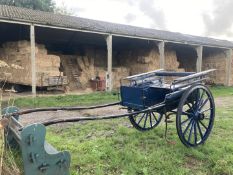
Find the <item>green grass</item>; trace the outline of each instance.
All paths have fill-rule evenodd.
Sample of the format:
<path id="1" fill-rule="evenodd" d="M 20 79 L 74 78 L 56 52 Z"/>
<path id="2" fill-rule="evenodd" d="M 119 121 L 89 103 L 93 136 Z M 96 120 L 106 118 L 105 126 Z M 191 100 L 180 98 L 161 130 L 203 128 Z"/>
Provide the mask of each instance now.
<path id="1" fill-rule="evenodd" d="M 116 93 L 112 93 L 100 92 L 98 93 L 94 93 L 82 95 L 62 95 L 50 96 L 36 97 L 35 99 L 31 97 L 18 98 L 16 99 L 15 100 L 14 104 L 19 107 L 22 108 L 45 107 L 64 106 L 70 106 L 85 105 L 89 105 L 93 104 L 94 105 L 104 103 L 113 102 L 118 101 L 118 96 Z"/>
<path id="2" fill-rule="evenodd" d="M 129 175 L 174 174 L 174 175 L 187 174 L 233 174 L 233 112 L 233 104 L 229 104 L 225 107 L 220 107 L 216 106 L 216 116 L 214 128 L 209 138 L 205 144 L 197 148 L 187 148 L 180 142 L 176 132 L 175 123 L 169 124 L 169 138 L 177 143 L 175 145 L 167 143 L 164 138 L 164 124 L 162 124 L 155 129 L 148 132 L 140 132 L 131 127 L 128 119 L 124 119 L 105 121 L 98 121 L 79 123 L 67 125 L 62 125 L 59 127 L 53 126 L 48 128 L 47 140 L 53 145 L 60 150 L 69 150 L 72 156 L 71 173 L 73 175 L 85 174 L 90 175 L 94 174 L 99 175 L 106 174 L 111 175 L 116 175 L 120 174 Z M 217 87 L 210 88 L 216 97 L 226 97 L 232 95 L 233 88 Z"/>
<path id="3" fill-rule="evenodd" d="M 222 97 L 233 96 L 233 87 L 216 86 L 210 88 L 212 92 L 215 97 Z"/>

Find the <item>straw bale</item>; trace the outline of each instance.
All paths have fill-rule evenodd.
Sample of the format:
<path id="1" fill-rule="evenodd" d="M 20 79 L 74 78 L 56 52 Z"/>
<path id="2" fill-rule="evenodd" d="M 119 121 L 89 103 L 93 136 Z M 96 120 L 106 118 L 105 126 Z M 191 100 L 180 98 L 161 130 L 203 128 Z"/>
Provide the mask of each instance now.
<path id="1" fill-rule="evenodd" d="M 4 67 L 9 68 L 10 66 L 4 61 L 0 60 L 0 68 Z"/>
<path id="2" fill-rule="evenodd" d="M 23 70 L 24 68 L 21 66 L 15 64 L 11 64 L 11 67 L 15 69 L 19 69 Z"/>
<path id="3" fill-rule="evenodd" d="M 226 58 L 227 60 L 225 53 L 220 53 L 213 55 L 213 54 L 203 58 L 202 66 L 202 70 L 215 69 L 216 69 L 216 71 L 211 73 L 210 76 L 210 81 L 216 84 L 223 84 L 225 83 L 226 71 Z"/>
<path id="4" fill-rule="evenodd" d="M 21 41 L 13 42 L 7 42 L 3 44 L 3 48 L 1 48 L 0 52 L 3 56 L 1 57 L 1 61 L 3 61 L 7 63 L 12 69 L 5 70 L 1 70 L 0 73 L 6 72 L 12 74 L 12 79 L 11 77 L 9 81 L 12 83 L 17 83 L 21 84 L 30 85 L 31 83 L 31 49 L 30 42 L 25 40 Z M 43 78 L 40 76 L 45 74 L 49 76 L 59 76 L 60 74 L 59 68 L 60 66 L 60 57 L 55 55 L 47 54 L 47 50 L 44 45 L 40 44 L 36 44 L 36 63 L 37 77 L 39 84 L 36 85 L 40 86 L 41 84 L 41 79 Z"/>
<path id="5" fill-rule="evenodd" d="M 168 50 L 170 51 L 166 51 L 165 54 L 165 68 L 166 70 L 177 71 L 179 68 L 179 62 L 177 60 L 176 52 L 174 51 Z"/>
<path id="6" fill-rule="evenodd" d="M 77 62 L 80 69 L 83 70 L 85 69 L 85 65 L 81 56 L 78 56 L 77 58 Z"/>

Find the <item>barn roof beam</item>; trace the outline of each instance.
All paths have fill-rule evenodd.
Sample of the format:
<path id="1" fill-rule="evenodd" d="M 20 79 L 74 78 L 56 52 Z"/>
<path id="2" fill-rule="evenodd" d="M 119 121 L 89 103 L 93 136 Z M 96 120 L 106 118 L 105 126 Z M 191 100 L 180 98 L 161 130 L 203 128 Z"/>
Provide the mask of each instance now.
<path id="1" fill-rule="evenodd" d="M 201 44 L 195 43 L 184 41 L 183 42 L 170 40 L 164 40 L 156 38 L 142 37 L 139 36 L 125 35 L 115 33 L 101 32 L 87 30 L 83 29 L 79 29 L 63 27 L 49 25 L 33 23 L 34 25 L 36 27 L 43 27 L 47 28 L 56 29 L 72 31 L 82 32 L 89 33 L 104 35 L 110 35 L 118 37 L 122 37 L 138 39 L 154 41 L 160 41 L 158 42 L 164 41 L 164 42 L 181 44 L 193 46 L 198 46 Z M 29 22 L 22 22 L 18 21 L 11 19 L 13 20 L 4 19 L 0 19 L 0 22 L 10 23 L 14 24 L 29 25 L 29 27 L 32 23 L 33 22 L 27 21 Z M 220 46 L 216 46 L 212 45 L 202 44 L 202 46 L 217 48 L 229 49 L 229 47 Z"/>

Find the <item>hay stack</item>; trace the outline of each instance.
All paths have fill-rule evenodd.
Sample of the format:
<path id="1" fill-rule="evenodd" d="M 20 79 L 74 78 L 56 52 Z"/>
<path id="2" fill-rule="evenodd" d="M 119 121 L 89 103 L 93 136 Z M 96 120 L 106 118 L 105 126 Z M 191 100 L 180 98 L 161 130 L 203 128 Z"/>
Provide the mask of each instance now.
<path id="1" fill-rule="evenodd" d="M 176 52 L 174 51 L 169 50 L 165 52 L 165 69 L 171 71 L 177 71 L 179 68 L 179 63 L 177 59 Z"/>
<path id="2" fill-rule="evenodd" d="M 225 53 L 221 53 L 214 55 L 210 55 L 207 57 L 203 58 L 202 66 L 202 70 L 215 69 L 217 70 L 215 71 L 210 73 L 210 78 L 211 82 L 215 83 L 216 84 L 223 84 L 225 83 L 226 73 L 226 58 L 227 60 L 226 55 Z"/>
<path id="3" fill-rule="evenodd" d="M 88 57 L 89 56 L 70 55 L 60 55 L 62 64 L 64 68 L 64 71 L 69 80 L 69 81 L 68 85 L 70 90 L 85 89 L 90 87 L 90 85 L 89 81 L 96 76 L 95 72 L 94 63 L 94 58 Z"/>
<path id="4" fill-rule="evenodd" d="M 129 76 L 129 69 L 125 67 L 117 67 L 113 68 L 112 78 L 113 80 L 113 86 L 114 88 L 118 88 L 120 87 L 120 83 L 121 79 L 126 77 Z"/>
<path id="5" fill-rule="evenodd" d="M 3 44 L 3 48 L 0 49 L 1 60 L 15 68 L 13 69 L 2 69 L 0 70 L 1 74 L 5 72 L 13 74 L 12 75 L 12 77 L 8 81 L 12 83 L 22 84 L 26 85 L 30 85 L 31 83 L 31 49 L 30 42 L 28 41 L 20 41 L 16 42 L 8 42 Z M 44 82 L 42 82 L 45 78 L 53 76 L 59 76 L 60 74 L 59 68 L 60 66 L 60 57 L 55 55 L 48 55 L 45 46 L 40 44 L 36 44 L 35 50 L 36 56 L 36 60 L 37 82 L 37 86 L 42 86 Z"/>
<path id="6" fill-rule="evenodd" d="M 90 87 L 90 80 L 94 77 L 95 77 L 94 63 L 94 59 L 90 57 L 84 56 L 83 57 L 79 56 L 78 55 L 77 60 L 78 66 L 80 70 L 81 73 L 79 77 L 81 85 L 82 90 L 83 89 L 87 89 L 86 88 Z"/>

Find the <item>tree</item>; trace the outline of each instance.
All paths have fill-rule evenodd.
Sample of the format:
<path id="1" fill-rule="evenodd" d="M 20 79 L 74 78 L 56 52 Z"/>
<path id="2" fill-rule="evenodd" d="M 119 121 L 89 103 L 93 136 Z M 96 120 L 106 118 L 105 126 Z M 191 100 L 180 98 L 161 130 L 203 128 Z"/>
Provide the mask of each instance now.
<path id="1" fill-rule="evenodd" d="M 69 15 L 74 15 L 74 12 L 66 6 L 64 1 L 63 0 L 60 6 L 55 8 L 54 11 L 56 14 Z"/>
<path id="2" fill-rule="evenodd" d="M 7 5 L 21 7 L 27 8 L 35 10 L 39 10 L 49 12 L 54 12 L 55 8 L 55 4 L 53 0 L 0 0 L 0 4 L 3 5 Z"/>

